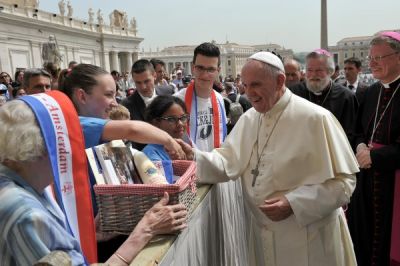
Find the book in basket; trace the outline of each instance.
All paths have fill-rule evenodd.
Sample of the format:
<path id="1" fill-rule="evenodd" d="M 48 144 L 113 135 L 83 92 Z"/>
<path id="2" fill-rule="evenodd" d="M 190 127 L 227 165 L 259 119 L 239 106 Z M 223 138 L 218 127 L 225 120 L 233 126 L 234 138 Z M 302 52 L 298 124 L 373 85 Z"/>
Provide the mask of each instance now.
<path id="1" fill-rule="evenodd" d="M 139 183 L 140 181 L 135 171 L 132 154 L 129 148 L 125 146 L 122 140 L 116 140 L 96 146 L 85 150 L 88 158 L 89 163 L 97 184 L 110 184 L 115 185 Z"/>

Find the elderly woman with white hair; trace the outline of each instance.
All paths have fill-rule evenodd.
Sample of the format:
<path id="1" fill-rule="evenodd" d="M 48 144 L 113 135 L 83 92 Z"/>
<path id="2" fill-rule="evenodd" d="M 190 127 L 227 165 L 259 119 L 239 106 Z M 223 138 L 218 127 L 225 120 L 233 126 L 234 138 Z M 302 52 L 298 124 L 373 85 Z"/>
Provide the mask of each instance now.
<path id="1" fill-rule="evenodd" d="M 64 186 L 68 182 L 60 183 L 62 174 L 70 178 L 74 175 L 69 169 L 79 168 L 78 161 L 84 152 L 83 138 L 80 127 L 74 128 L 79 122 L 77 115 L 67 97 L 58 91 L 49 93 L 22 97 L 18 100 L 8 102 L 0 108 L 0 134 L 4 137 L 0 138 L 0 233 L 0 251 L 1 263 L 5 265 L 30 265 L 54 250 L 62 250 L 69 254 L 73 265 L 85 265 L 95 262 L 96 256 L 96 250 L 91 250 L 82 238 L 76 231 L 71 216 L 65 214 L 68 207 L 66 197 L 71 194 L 78 193 L 78 184 L 74 183 L 70 187 Z M 161 208 L 169 202 L 167 193 L 164 198 L 147 212 L 127 239 L 109 259 L 106 263 L 112 265 L 127 265 L 155 234 L 166 233 L 185 228 L 186 211 L 176 211 L 172 208 Z M 94 224 L 92 215 L 87 213 L 85 219 L 90 223 Z M 53 193 L 48 193 L 46 188 L 54 181 Z M 63 163 L 73 167 L 63 168 Z M 68 130 L 63 133 L 63 128 L 67 126 Z M 67 131 L 74 136 L 68 136 Z M 68 149 L 69 144 L 73 149 Z M 83 172 L 88 172 L 85 167 Z M 83 157 L 82 163 L 86 163 Z M 64 148 L 65 153 L 61 152 Z"/>

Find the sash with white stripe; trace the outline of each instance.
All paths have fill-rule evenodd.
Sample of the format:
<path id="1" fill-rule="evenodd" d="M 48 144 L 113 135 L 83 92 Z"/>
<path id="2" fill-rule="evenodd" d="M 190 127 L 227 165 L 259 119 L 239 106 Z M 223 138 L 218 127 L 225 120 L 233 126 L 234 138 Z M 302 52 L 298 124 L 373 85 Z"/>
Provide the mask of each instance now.
<path id="1" fill-rule="evenodd" d="M 58 91 L 52 91 L 46 94 L 43 93 L 21 97 L 20 100 L 23 100 L 33 110 L 41 130 L 46 146 L 50 160 L 54 179 L 53 192 L 59 206 L 65 215 L 67 227 L 72 235 L 79 241 L 83 252 L 88 262 L 94 264 L 97 260 L 97 250 L 95 234 L 95 228 L 89 183 L 87 163 L 84 148 L 84 139 L 78 116 L 72 103 L 66 95 Z"/>

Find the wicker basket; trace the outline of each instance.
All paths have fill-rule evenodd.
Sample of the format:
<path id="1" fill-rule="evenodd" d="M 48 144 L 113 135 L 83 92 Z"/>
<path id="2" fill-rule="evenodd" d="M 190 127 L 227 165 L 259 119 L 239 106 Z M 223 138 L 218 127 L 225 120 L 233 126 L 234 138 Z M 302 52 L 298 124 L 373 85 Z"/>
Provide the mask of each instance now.
<path id="1" fill-rule="evenodd" d="M 170 197 L 169 204 L 174 204 L 181 203 L 185 205 L 188 211 L 189 215 L 192 213 L 196 194 L 196 180 L 195 176 L 196 166 L 194 161 L 173 161 L 172 165 L 175 176 L 181 176 L 178 181 L 174 184 L 161 185 L 157 184 L 103 185 L 98 185 L 94 186 L 98 208 L 98 212 L 100 220 L 100 230 L 103 232 L 112 232 L 122 234 L 130 234 L 134 228 L 148 210 L 163 197 L 164 192 L 168 192 Z"/>

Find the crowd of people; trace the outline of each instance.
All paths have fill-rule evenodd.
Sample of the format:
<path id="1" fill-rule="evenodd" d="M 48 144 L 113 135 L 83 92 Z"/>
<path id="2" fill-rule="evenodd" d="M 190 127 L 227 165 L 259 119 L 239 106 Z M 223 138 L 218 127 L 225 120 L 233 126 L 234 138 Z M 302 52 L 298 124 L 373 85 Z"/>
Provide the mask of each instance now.
<path id="1" fill-rule="evenodd" d="M 182 204 L 168 205 L 168 193 L 146 213 L 129 236 L 106 235 L 96 231 L 97 209 L 93 189 L 95 181 L 82 157 L 83 150 L 112 140 L 123 139 L 155 160 L 196 159 L 199 182 L 212 184 L 240 179 L 246 204 L 251 215 L 248 254 L 248 265 L 366 265 L 388 266 L 400 265 L 400 91 L 400 33 L 384 31 L 372 39 L 367 59 L 373 78 L 362 76 L 360 58 L 347 58 L 344 62 L 344 75 L 339 75 L 331 52 L 318 48 L 306 55 L 304 70 L 299 62 L 292 58 L 284 59 L 270 52 L 258 52 L 248 58 L 237 77 L 220 78 L 221 64 L 219 47 L 211 43 L 203 43 L 195 48 L 190 76 L 179 66 L 169 76 L 161 59 L 141 59 L 134 62 L 130 73 L 109 72 L 97 66 L 72 62 L 62 71 L 50 63 L 39 69 L 16 70 L 14 81 L 5 71 L 0 74 L 1 105 L 0 110 L 0 217 L 0 248 L 2 265 L 30 265 L 55 249 L 67 252 L 75 266 L 101 261 L 113 265 L 128 265 L 154 235 L 179 231 L 186 228 L 187 211 Z M 73 197 L 67 196 L 62 185 L 76 175 L 81 179 L 72 186 Z M 75 210 L 77 201 L 86 208 L 84 213 Z M 261 253 L 254 251 L 256 243 L 262 246 Z M 60 147 L 67 155 L 60 157 Z M 71 167 L 65 168 L 61 158 Z M 79 174 L 73 168 L 83 169 Z M 48 188 L 53 183 L 52 194 Z"/>

